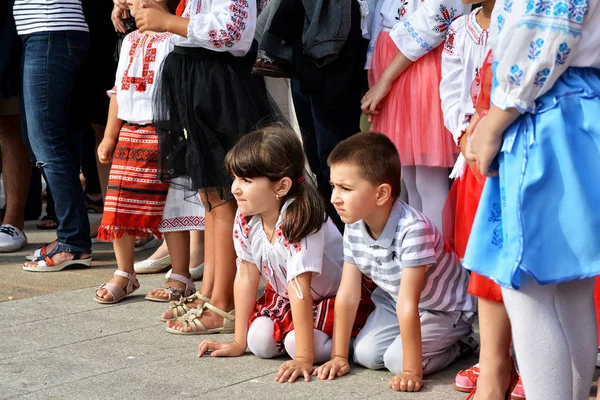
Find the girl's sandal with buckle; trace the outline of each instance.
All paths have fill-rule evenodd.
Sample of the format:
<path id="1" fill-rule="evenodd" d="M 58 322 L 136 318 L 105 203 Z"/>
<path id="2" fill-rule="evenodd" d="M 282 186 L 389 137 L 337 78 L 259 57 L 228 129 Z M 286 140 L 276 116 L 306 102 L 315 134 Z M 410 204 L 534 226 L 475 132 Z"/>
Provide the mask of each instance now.
<path id="1" fill-rule="evenodd" d="M 197 335 L 219 333 L 234 333 L 235 327 L 235 309 L 228 312 L 222 310 L 215 307 L 209 303 L 205 303 L 202 308 L 192 309 L 181 318 L 183 325 L 183 332 L 170 327 L 166 327 L 167 332 L 180 335 Z M 223 325 L 219 327 L 208 329 L 206 327 L 200 320 L 202 314 L 204 309 L 207 309 L 222 317 L 223 317 Z"/>
<path id="2" fill-rule="evenodd" d="M 121 301 L 127 296 L 131 294 L 137 290 L 140 286 L 139 281 L 137 280 L 135 272 L 131 274 L 117 269 L 114 273 L 115 276 L 120 276 L 128 279 L 127 287 L 123 288 L 116 284 L 108 282 L 103 284 L 95 290 L 95 296 L 94 300 L 101 304 L 114 304 Z M 101 289 L 105 289 L 112 295 L 112 299 L 110 300 L 101 297 L 96 293 Z"/>
<path id="3" fill-rule="evenodd" d="M 196 288 L 194 282 L 190 279 L 182 275 L 178 274 L 172 273 L 170 277 L 171 280 L 178 281 L 184 284 L 186 286 L 182 289 L 180 289 L 168 286 L 168 284 L 161 288 L 155 289 L 156 290 L 163 290 L 168 294 L 168 298 L 158 296 L 154 296 L 149 293 L 144 297 L 148 300 L 158 302 L 165 302 L 176 301 L 183 297 L 187 297 L 191 295 L 196 292 Z"/>
<path id="4" fill-rule="evenodd" d="M 210 298 L 209 298 L 201 294 L 199 290 L 197 292 L 191 295 L 192 296 L 183 297 L 177 301 L 171 301 L 168 311 L 172 312 L 173 317 L 168 319 L 161 316 L 160 319 L 165 322 L 171 320 L 176 320 L 182 317 L 189 311 L 193 309 L 187 305 L 197 300 L 201 300 L 208 304 L 210 302 Z"/>

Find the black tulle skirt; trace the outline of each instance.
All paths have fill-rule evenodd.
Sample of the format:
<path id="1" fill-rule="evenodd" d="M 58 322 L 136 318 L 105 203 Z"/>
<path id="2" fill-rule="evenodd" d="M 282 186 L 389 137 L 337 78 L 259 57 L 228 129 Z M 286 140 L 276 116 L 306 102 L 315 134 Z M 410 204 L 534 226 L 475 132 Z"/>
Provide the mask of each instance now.
<path id="1" fill-rule="evenodd" d="M 270 101 L 262 78 L 253 77 L 244 58 L 235 57 L 228 53 L 221 53 L 205 49 L 176 46 L 163 63 L 160 81 L 154 100 L 154 116 L 159 138 L 159 176 L 162 181 L 184 176 L 190 186 L 185 190 L 216 191 L 223 202 L 233 198 L 230 191 L 232 180 L 224 165 L 225 155 L 233 147 L 240 137 L 261 126 L 266 125 L 280 118 L 276 106 Z M 205 204 L 210 208 L 220 204 Z"/>

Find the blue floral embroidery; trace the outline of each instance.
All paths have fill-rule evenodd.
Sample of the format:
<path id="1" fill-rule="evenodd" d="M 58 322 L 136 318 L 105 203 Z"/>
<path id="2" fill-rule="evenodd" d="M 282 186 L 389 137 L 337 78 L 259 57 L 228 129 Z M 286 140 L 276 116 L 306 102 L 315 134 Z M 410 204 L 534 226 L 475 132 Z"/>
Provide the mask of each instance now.
<path id="1" fill-rule="evenodd" d="M 550 68 L 546 68 L 542 70 L 537 72 L 534 81 L 534 86 L 539 87 L 539 88 L 543 87 L 550 73 Z"/>
<path id="2" fill-rule="evenodd" d="M 494 229 L 492 238 L 491 243 L 498 248 L 502 249 L 503 245 L 503 235 L 502 228 L 500 227 L 495 229 Z"/>
<path id="3" fill-rule="evenodd" d="M 571 47 L 570 49 L 565 41 L 559 45 L 559 48 L 556 57 L 555 64 L 557 65 L 561 65 L 565 64 L 571 51 Z"/>
<path id="4" fill-rule="evenodd" d="M 490 214 L 488 218 L 488 222 L 492 222 L 493 223 L 502 221 L 501 220 L 501 207 L 499 203 L 494 202 L 491 207 L 491 209 Z"/>
<path id="5" fill-rule="evenodd" d="M 504 6 L 503 8 L 505 12 L 510 13 L 512 12 L 513 2 L 513 0 L 505 0 L 504 2 Z"/>
<path id="6" fill-rule="evenodd" d="M 419 45 L 428 52 L 433 50 L 433 47 L 431 46 L 422 38 L 420 36 L 411 25 L 408 18 L 405 18 L 402 22 L 404 26 L 407 30 L 408 32 Z"/>
<path id="7" fill-rule="evenodd" d="M 500 14 L 497 19 L 498 27 L 498 33 L 500 33 L 503 29 L 505 21 L 504 17 Z"/>
<path id="8" fill-rule="evenodd" d="M 528 58 L 533 61 L 539 61 L 542 48 L 544 44 L 544 40 L 540 38 L 536 39 L 538 40 L 532 41 L 531 40 L 529 53 Z"/>
<path id="9" fill-rule="evenodd" d="M 520 86 L 523 75 L 523 72 L 521 68 L 516 64 L 510 67 L 509 82 L 514 85 L 516 86 Z"/>
<path id="10" fill-rule="evenodd" d="M 549 30 L 555 32 L 560 32 L 576 37 L 581 35 L 583 19 L 589 11 L 589 0 L 527 0 L 525 14 L 517 26 L 525 26 L 530 29 L 537 29 L 543 31 Z"/>

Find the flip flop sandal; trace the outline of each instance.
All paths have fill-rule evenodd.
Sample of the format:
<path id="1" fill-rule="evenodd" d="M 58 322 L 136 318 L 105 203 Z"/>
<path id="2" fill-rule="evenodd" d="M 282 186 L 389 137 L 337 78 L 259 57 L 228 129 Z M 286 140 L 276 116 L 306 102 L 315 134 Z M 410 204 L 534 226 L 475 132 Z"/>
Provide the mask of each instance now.
<path id="1" fill-rule="evenodd" d="M 73 255 L 73 260 L 66 261 L 59 265 L 54 264 L 52 257 L 56 254 L 67 251 L 58 243 L 53 250 L 46 254 L 42 254 L 32 262 L 36 262 L 36 266 L 33 267 L 23 264 L 23 270 L 34 272 L 56 272 L 61 271 L 66 268 L 73 265 L 91 267 L 92 263 L 92 257 L 81 258 L 83 252 L 69 251 L 67 252 Z"/>
<path id="2" fill-rule="evenodd" d="M 179 300 L 170 302 L 169 310 L 167 311 L 172 311 L 173 317 L 168 319 L 161 316 L 160 320 L 165 322 L 171 320 L 176 320 L 184 316 L 187 312 L 193 309 L 186 304 L 188 303 L 195 302 L 197 299 L 202 300 L 206 303 L 210 302 L 210 298 L 203 295 L 198 291 L 197 292 L 187 297 L 183 297 Z"/>
<path id="3" fill-rule="evenodd" d="M 209 303 L 205 303 L 202 308 L 194 309 L 190 309 L 181 320 L 183 324 L 183 332 L 166 326 L 166 331 L 173 334 L 184 335 L 197 335 L 219 333 L 234 333 L 235 327 L 235 309 L 228 312 L 222 310 L 215 307 Z M 204 309 L 207 309 L 215 313 L 223 318 L 223 325 L 217 328 L 207 329 L 204 324 L 200 321 L 200 317 Z"/>
<path id="4" fill-rule="evenodd" d="M 154 296 L 147 294 L 145 298 L 148 300 L 158 302 L 165 302 L 176 301 L 183 297 L 187 297 L 191 295 L 196 292 L 196 288 L 194 282 L 188 278 L 182 275 L 178 274 L 172 273 L 170 279 L 173 280 L 178 281 L 185 284 L 185 288 L 183 290 L 167 286 L 167 285 L 159 289 L 163 290 L 168 293 L 168 298 Z"/>
<path id="5" fill-rule="evenodd" d="M 40 248 L 35 250 L 33 254 L 34 255 L 27 255 L 25 258 L 29 261 L 33 261 L 37 259 L 43 255 L 45 255 L 48 253 L 47 248 L 49 246 L 53 243 L 55 243 L 55 241 L 52 242 L 44 245 Z"/>
<path id="6" fill-rule="evenodd" d="M 120 276 L 129 280 L 125 289 L 113 283 L 108 282 L 103 284 L 96 289 L 95 294 L 94 300 L 101 304 L 114 304 L 121 301 L 127 296 L 131 294 L 137 290 L 140 286 L 139 281 L 137 280 L 135 272 L 131 274 L 117 269 L 114 273 L 115 276 Z M 108 300 L 98 296 L 97 293 L 101 289 L 106 289 L 112 296 L 112 300 Z"/>
<path id="7" fill-rule="evenodd" d="M 58 228 L 58 219 L 56 215 L 52 215 L 48 214 L 48 215 L 44 216 L 36 226 L 38 230 L 54 230 Z M 41 223 L 43 222 L 48 222 L 46 221 L 51 221 L 54 223 L 52 224 L 45 225 Z"/>

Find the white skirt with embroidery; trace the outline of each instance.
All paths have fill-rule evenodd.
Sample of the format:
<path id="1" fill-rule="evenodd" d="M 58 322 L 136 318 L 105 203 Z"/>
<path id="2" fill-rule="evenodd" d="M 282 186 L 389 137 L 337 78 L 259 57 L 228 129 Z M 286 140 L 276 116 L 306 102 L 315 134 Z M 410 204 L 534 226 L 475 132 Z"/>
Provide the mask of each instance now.
<path id="1" fill-rule="evenodd" d="M 195 199 L 186 198 L 186 191 L 179 188 L 170 187 L 168 192 L 162 220 L 158 227 L 159 232 L 163 233 L 196 230 L 204 230 L 205 226 L 205 211 L 197 194 Z M 183 178 L 175 178 L 172 183 L 177 186 L 184 183 L 177 180 L 183 180 Z"/>

